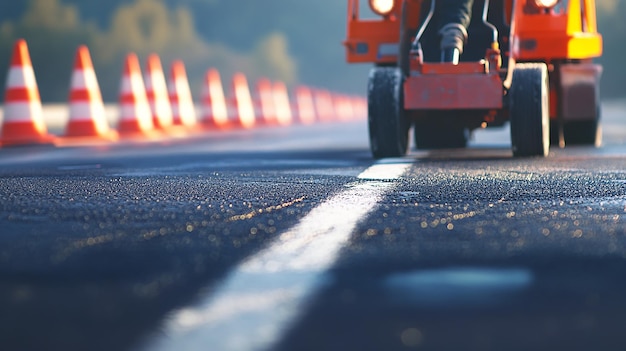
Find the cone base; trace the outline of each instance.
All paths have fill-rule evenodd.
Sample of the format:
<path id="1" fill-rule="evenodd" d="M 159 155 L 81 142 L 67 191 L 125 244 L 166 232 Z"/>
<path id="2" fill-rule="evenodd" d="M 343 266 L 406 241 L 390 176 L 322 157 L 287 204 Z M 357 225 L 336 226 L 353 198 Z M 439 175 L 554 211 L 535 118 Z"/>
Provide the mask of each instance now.
<path id="1" fill-rule="evenodd" d="M 229 129 L 233 127 L 232 122 L 228 115 L 228 114 L 223 115 L 222 113 L 215 115 L 210 111 L 202 111 L 205 112 L 199 116 L 198 124 L 204 129 Z"/>
<path id="2" fill-rule="evenodd" d="M 231 129 L 235 126 L 229 121 L 222 121 L 218 122 L 212 119 L 204 119 L 199 122 L 199 124 L 203 129 L 212 130 L 224 130 Z"/>
<path id="3" fill-rule="evenodd" d="M 82 121 L 74 121 L 69 123 L 66 130 L 64 137 L 69 138 L 92 138 L 110 140 L 117 140 L 117 133 L 111 130 L 103 131 L 99 131 L 93 120 L 84 120 Z"/>
<path id="4" fill-rule="evenodd" d="M 127 134 L 148 133 L 152 131 L 144 128 L 143 129 L 138 120 L 129 120 L 125 121 L 120 121 L 119 125 L 118 126 L 118 132 L 122 135 Z"/>
<path id="5" fill-rule="evenodd" d="M 153 129 L 146 129 L 141 126 L 138 120 L 127 120 L 125 121 L 120 121 L 118 128 L 118 133 L 120 138 L 128 139 L 131 138 L 158 138 L 163 136 L 161 132 L 157 130 Z"/>
<path id="6" fill-rule="evenodd" d="M 256 125 L 272 127 L 273 126 L 278 126 L 281 124 L 275 119 L 265 119 L 261 118 L 263 119 L 257 119 L 255 123 Z"/>
<path id="7" fill-rule="evenodd" d="M 256 126 L 256 120 L 252 119 L 252 120 L 243 119 L 239 118 L 233 122 L 234 124 L 237 128 L 246 129 L 251 129 Z"/>
<path id="8" fill-rule="evenodd" d="M 159 119 L 154 117 L 153 122 L 155 129 L 160 130 L 166 130 L 174 126 L 174 125 L 173 121 L 167 122 L 162 121 Z"/>
<path id="9" fill-rule="evenodd" d="M 5 123 L 2 128 L 2 133 L 0 136 L 0 146 L 4 147 L 9 146 L 37 145 L 46 144 L 54 144 L 55 138 L 54 136 L 38 130 L 32 122 L 28 121 L 29 122 L 13 122 Z"/>

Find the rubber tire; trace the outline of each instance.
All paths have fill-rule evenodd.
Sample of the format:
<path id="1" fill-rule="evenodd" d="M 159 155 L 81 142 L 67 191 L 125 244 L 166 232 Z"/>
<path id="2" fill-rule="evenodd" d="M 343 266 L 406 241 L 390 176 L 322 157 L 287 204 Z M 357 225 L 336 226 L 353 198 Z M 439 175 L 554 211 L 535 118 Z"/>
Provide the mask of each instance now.
<path id="1" fill-rule="evenodd" d="M 410 124 L 404 114 L 403 75 L 398 67 L 376 67 L 371 70 L 368 85 L 368 121 L 370 144 L 370 148 L 374 158 L 399 157 L 406 155 L 408 148 Z"/>
<path id="2" fill-rule="evenodd" d="M 414 134 L 415 144 L 417 149 L 438 149 L 459 148 L 463 148 L 467 147 L 470 134 L 467 128 L 454 127 L 456 128 L 445 127 L 415 126 L 414 129 Z"/>
<path id="3" fill-rule="evenodd" d="M 547 156 L 549 151 L 550 139 L 549 100 L 548 69 L 545 63 L 521 63 L 514 66 L 511 88 L 509 92 L 509 99 L 512 149 L 514 157 L 539 156 Z"/>
<path id="4" fill-rule="evenodd" d="M 566 145 L 592 145 L 598 147 L 602 144 L 602 130 L 600 122 L 600 107 L 597 108 L 596 116 L 592 119 L 584 121 L 571 121 L 564 124 L 563 128 Z"/>

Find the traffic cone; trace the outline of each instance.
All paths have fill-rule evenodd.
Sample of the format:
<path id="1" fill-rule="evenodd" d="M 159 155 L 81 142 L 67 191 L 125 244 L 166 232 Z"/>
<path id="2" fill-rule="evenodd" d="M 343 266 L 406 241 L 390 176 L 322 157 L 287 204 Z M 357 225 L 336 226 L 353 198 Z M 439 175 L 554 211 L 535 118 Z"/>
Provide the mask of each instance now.
<path id="1" fill-rule="evenodd" d="M 247 80 L 244 74 L 240 73 L 235 73 L 232 79 L 232 94 L 229 100 L 231 103 L 230 113 L 231 113 L 236 126 L 246 128 L 251 128 L 255 126 L 255 113 L 249 87 Z"/>
<path id="2" fill-rule="evenodd" d="M 169 84 L 169 93 L 170 103 L 172 107 L 173 119 L 175 125 L 180 125 L 188 127 L 193 127 L 196 123 L 196 117 L 194 104 L 192 98 L 185 68 L 182 61 L 176 60 L 171 64 L 171 72 Z"/>
<path id="3" fill-rule="evenodd" d="M 133 53 L 129 53 L 126 58 L 120 91 L 120 120 L 118 130 L 123 136 L 142 135 L 151 135 L 154 131 L 154 126 L 150 109 L 142 77 L 138 57 Z"/>
<path id="4" fill-rule="evenodd" d="M 220 75 L 216 69 L 210 69 L 206 72 L 202 92 L 202 124 L 211 128 L 224 128 L 229 125 L 228 112 L 226 101 Z"/>
<path id="5" fill-rule="evenodd" d="M 315 101 L 315 105 L 318 115 L 318 119 L 321 121 L 329 121 L 333 120 L 336 116 L 333 104 L 332 97 L 331 93 L 326 90 L 316 90 L 314 96 Z"/>
<path id="6" fill-rule="evenodd" d="M 334 108 L 337 114 L 337 117 L 341 120 L 349 120 L 353 118 L 353 113 L 351 104 L 345 96 L 341 94 L 333 94 L 332 98 L 333 102 Z"/>
<path id="7" fill-rule="evenodd" d="M 354 115 L 356 119 L 363 119 L 367 118 L 367 100 L 364 98 L 359 96 L 355 96 L 352 100 Z"/>
<path id="8" fill-rule="evenodd" d="M 274 100 L 275 107 L 276 113 L 276 119 L 278 124 L 283 125 L 288 125 L 292 123 L 292 118 L 293 118 L 288 94 L 287 89 L 285 84 L 281 82 L 275 82 L 273 86 Z"/>
<path id="9" fill-rule="evenodd" d="M 64 136 L 74 138 L 80 137 L 97 138 L 108 140 L 115 140 L 117 137 L 117 133 L 110 129 L 105 113 L 104 105 L 99 86 L 90 55 L 87 46 L 81 45 L 77 50 L 75 59 L 75 63 L 71 80 L 69 102 L 70 106 L 69 113 L 69 120 Z"/>
<path id="10" fill-rule="evenodd" d="M 272 84 L 270 80 L 266 78 L 262 78 L 257 81 L 256 86 L 256 100 L 255 98 L 256 111 L 258 111 L 258 116 L 257 120 L 262 123 L 267 125 L 276 124 L 276 116 L 274 96 L 272 88 Z"/>
<path id="11" fill-rule="evenodd" d="M 356 119 L 356 112 L 355 107 L 350 96 L 344 95 L 343 98 L 344 103 L 346 111 L 346 118 L 350 120 L 352 120 Z"/>
<path id="12" fill-rule="evenodd" d="M 353 98 L 349 96 L 344 96 L 344 102 L 346 110 L 346 117 L 351 120 L 357 119 L 356 118 L 356 111 L 355 106 L 353 103 Z"/>
<path id="13" fill-rule="evenodd" d="M 4 116 L 2 130 L 0 137 L 0 145 L 7 146 L 34 144 L 48 144 L 54 142 L 54 137 L 48 134 L 44 120 L 41 102 L 38 88 L 27 45 L 25 40 L 19 38 L 14 45 L 12 59 L 7 77 L 4 105 Z"/>
<path id="14" fill-rule="evenodd" d="M 315 112 L 315 108 L 313 96 L 311 91 L 308 87 L 302 86 L 296 87 L 296 109 L 298 116 L 299 122 L 303 124 L 311 124 L 315 122 L 316 117 Z"/>
<path id="15" fill-rule="evenodd" d="M 155 54 L 152 54 L 148 56 L 144 78 L 147 97 L 151 110 L 153 122 L 155 128 L 166 129 L 173 125 L 173 115 L 168 94 L 168 90 L 161 62 L 159 56 Z"/>

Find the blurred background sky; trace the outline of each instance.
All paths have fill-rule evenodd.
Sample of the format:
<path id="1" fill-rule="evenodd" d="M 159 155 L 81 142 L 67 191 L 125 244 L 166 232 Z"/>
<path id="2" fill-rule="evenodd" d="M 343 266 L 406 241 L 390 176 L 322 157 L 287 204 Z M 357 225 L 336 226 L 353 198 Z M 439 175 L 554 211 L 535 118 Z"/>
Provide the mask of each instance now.
<path id="1" fill-rule="evenodd" d="M 66 102 L 76 46 L 83 44 L 89 45 L 104 99 L 108 101 L 116 101 L 124 56 L 131 51 L 136 52 L 142 61 L 152 52 L 159 53 L 167 70 L 172 59 L 181 59 L 185 62 L 194 95 L 199 94 L 203 74 L 210 67 L 218 68 L 226 85 L 234 71 L 244 72 L 252 82 L 262 76 L 283 81 L 290 85 L 304 84 L 364 95 L 369 65 L 349 65 L 345 63 L 342 41 L 345 37 L 346 0 L 13 0 L 0 2 L 0 81 L 5 81 L 13 43 L 17 38 L 24 37 L 28 43 L 42 98 L 46 102 Z M 605 39 L 605 55 L 600 61 L 605 67 L 602 85 L 603 98 L 620 98 L 626 94 L 626 69 L 623 65 L 626 48 L 626 0 L 598 0 L 599 28 Z"/>

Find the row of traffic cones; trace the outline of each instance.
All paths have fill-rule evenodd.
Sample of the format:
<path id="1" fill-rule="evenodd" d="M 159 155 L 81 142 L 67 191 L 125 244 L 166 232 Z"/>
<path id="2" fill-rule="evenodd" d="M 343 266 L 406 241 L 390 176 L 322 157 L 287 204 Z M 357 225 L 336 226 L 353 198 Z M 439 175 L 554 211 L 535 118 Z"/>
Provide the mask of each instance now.
<path id="1" fill-rule="evenodd" d="M 173 61 L 168 86 L 159 57 L 155 55 L 148 56 L 145 75 L 142 74 L 138 58 L 135 54 L 129 54 L 126 59 L 120 88 L 119 111 L 119 124 L 115 131 L 108 124 L 98 83 L 89 52 L 86 46 L 81 46 L 77 51 L 70 89 L 70 111 L 68 124 L 63 137 L 56 137 L 48 133 L 44 121 L 40 97 L 26 42 L 20 38 L 15 44 L 5 95 L 3 127 L 0 136 L 0 146 L 31 144 L 60 144 L 81 142 L 86 139 L 113 141 L 123 138 L 167 135 L 177 131 L 184 133 L 205 128 L 251 128 L 257 125 L 287 125 L 297 121 L 306 124 L 338 118 L 344 119 L 365 116 L 366 105 L 363 99 L 333 94 L 327 91 L 298 87 L 295 92 L 295 100 L 292 107 L 285 83 L 260 79 L 256 85 L 256 93 L 252 94 L 245 76 L 240 73 L 234 74 L 230 98 L 225 96 L 219 72 L 214 69 L 209 69 L 204 78 L 201 116 L 197 118 L 184 64 L 180 61 Z"/>

